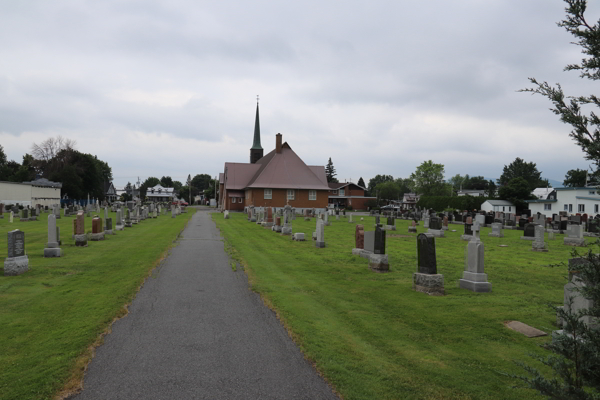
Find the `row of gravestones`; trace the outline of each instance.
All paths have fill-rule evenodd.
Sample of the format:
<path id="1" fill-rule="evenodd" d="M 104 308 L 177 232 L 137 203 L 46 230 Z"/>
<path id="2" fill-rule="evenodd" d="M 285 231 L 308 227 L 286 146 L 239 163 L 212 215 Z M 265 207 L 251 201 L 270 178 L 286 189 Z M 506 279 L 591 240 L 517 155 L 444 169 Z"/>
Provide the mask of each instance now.
<path id="1" fill-rule="evenodd" d="M 108 218 L 108 208 L 104 206 L 104 225 L 102 219 L 96 215 L 92 219 L 92 231 L 89 237 L 85 230 L 85 218 L 83 210 L 78 211 L 77 215 L 73 222 L 73 238 L 77 247 L 86 247 L 88 243 L 88 238 L 93 241 L 104 240 L 106 234 L 113 234 L 112 218 Z M 25 233 L 19 229 L 8 232 L 8 255 L 4 263 L 4 276 L 10 276 L 20 275 L 29 269 L 29 261 L 25 251 Z M 118 208 L 116 212 L 116 223 L 115 230 L 122 230 L 147 218 L 156 218 L 160 215 L 161 205 L 150 205 L 150 207 L 142 207 L 134 204 L 130 204 L 125 210 L 125 218 L 123 218 L 124 209 Z M 60 233 L 60 228 L 56 223 L 57 216 L 53 212 L 48 215 L 48 240 L 44 249 L 44 257 L 58 257 L 62 256 Z M 171 206 L 172 218 L 184 211 L 179 206 Z M 163 216 L 167 212 L 166 206 L 163 210 Z"/>

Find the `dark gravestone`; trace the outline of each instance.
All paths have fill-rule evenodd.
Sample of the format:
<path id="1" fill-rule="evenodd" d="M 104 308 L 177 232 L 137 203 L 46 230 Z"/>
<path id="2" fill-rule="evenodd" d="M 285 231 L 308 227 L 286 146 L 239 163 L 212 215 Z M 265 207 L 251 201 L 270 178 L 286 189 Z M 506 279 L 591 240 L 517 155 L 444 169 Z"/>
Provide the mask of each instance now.
<path id="1" fill-rule="evenodd" d="M 567 229 L 568 221 L 564 220 L 562 220 L 561 222 L 560 220 L 559 226 L 559 230 L 561 230 L 565 231 Z"/>
<path id="2" fill-rule="evenodd" d="M 525 225 L 524 230 L 524 236 L 527 237 L 535 237 L 535 224 L 531 223 L 529 223 Z"/>
<path id="3" fill-rule="evenodd" d="M 524 228 L 527 223 L 528 225 L 528 220 L 525 218 L 520 218 L 519 221 L 519 228 Z"/>
<path id="4" fill-rule="evenodd" d="M 355 248 L 362 249 L 364 249 L 364 229 L 363 225 L 357 224 L 355 230 Z"/>
<path id="5" fill-rule="evenodd" d="M 374 250 L 374 254 L 385 254 L 386 235 L 386 231 L 383 229 L 378 225 L 375 229 Z"/>
<path id="6" fill-rule="evenodd" d="M 24 236 L 24 232 L 19 230 L 16 230 L 8 232 L 8 257 L 11 258 L 17 257 L 21 257 L 25 255 L 25 246 L 24 248 L 25 241 Z"/>
<path id="7" fill-rule="evenodd" d="M 433 235 L 426 233 L 422 233 L 417 236 L 418 269 L 418 273 L 431 274 L 437 274 L 437 269 L 435 247 L 435 240 Z"/>
<path id="8" fill-rule="evenodd" d="M 442 228 L 441 219 L 437 217 L 430 217 L 429 228 L 429 229 L 436 230 L 441 230 Z"/>
<path id="9" fill-rule="evenodd" d="M 593 233 L 598 233 L 598 220 L 594 219 L 590 219 L 588 223 L 588 232 Z"/>
<path id="10" fill-rule="evenodd" d="M 473 234 L 472 229 L 472 224 L 466 224 L 465 222 L 464 227 L 464 235 L 471 235 Z"/>
<path id="11" fill-rule="evenodd" d="M 387 220 L 387 225 L 394 226 L 395 224 L 395 218 L 393 217 L 388 217 Z"/>
<path id="12" fill-rule="evenodd" d="M 485 218 L 485 224 L 488 225 L 492 225 L 490 224 L 494 223 L 494 216 L 492 215 L 486 215 Z"/>
<path id="13" fill-rule="evenodd" d="M 380 223 L 380 218 L 378 215 L 375 217 L 375 221 L 376 225 L 379 225 Z"/>

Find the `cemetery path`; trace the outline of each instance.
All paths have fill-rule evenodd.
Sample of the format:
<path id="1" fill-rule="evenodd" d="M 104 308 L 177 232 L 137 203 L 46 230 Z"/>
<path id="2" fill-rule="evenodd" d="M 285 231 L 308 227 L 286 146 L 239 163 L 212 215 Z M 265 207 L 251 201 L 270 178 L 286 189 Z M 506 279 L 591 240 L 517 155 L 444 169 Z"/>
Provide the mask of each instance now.
<path id="1" fill-rule="evenodd" d="M 337 399 L 332 390 L 305 359 L 272 312 L 263 303 L 258 295 L 250 291 L 245 272 L 233 272 L 222 240 L 209 212 L 199 210 L 193 217 L 175 247 L 154 276 L 148 279 L 130 306 L 128 315 L 114 323 L 110 334 L 105 337 L 103 345 L 99 347 L 84 377 L 84 390 L 72 398 L 78 400 L 103 399 Z"/>

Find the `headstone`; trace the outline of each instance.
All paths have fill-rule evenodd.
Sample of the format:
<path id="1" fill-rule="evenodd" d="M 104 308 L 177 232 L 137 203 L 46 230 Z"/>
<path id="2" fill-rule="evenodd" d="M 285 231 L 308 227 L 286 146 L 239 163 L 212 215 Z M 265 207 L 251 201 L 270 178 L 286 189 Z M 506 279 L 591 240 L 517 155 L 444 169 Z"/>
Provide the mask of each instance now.
<path id="1" fill-rule="evenodd" d="M 294 212 L 291 206 L 287 205 L 284 208 L 284 222 L 283 226 L 281 230 L 281 235 L 291 235 L 292 233 L 292 221 L 294 216 Z"/>
<path id="2" fill-rule="evenodd" d="M 355 248 L 360 249 L 364 249 L 365 234 L 363 225 L 357 224 L 355 228 Z"/>
<path id="3" fill-rule="evenodd" d="M 315 246 L 318 248 L 324 248 L 326 245 L 324 239 L 324 228 L 325 224 L 323 220 L 319 219 L 317 219 L 316 232 L 316 239 Z"/>
<path id="4" fill-rule="evenodd" d="M 305 236 L 304 233 L 294 233 L 296 234 L 292 235 L 292 240 L 299 241 L 303 241 L 305 240 Z"/>
<path id="5" fill-rule="evenodd" d="M 545 252 L 549 251 L 546 248 L 544 238 L 545 230 L 544 226 L 538 225 L 534 225 L 535 227 L 534 240 L 532 244 L 532 250 L 535 251 L 541 252 Z"/>
<path id="6" fill-rule="evenodd" d="M 487 274 L 484 273 L 484 245 L 479 239 L 474 239 L 469 242 L 467 246 L 467 254 L 465 260 L 465 269 L 463 273 L 463 278 L 459 280 L 459 287 L 465 289 L 475 292 L 491 292 L 491 284 L 487 280 Z M 492 224 L 493 228 L 496 224 Z"/>
<path id="7" fill-rule="evenodd" d="M 408 228 L 408 232 L 411 233 L 417 233 L 416 222 L 414 219 L 409 226 Z"/>
<path id="8" fill-rule="evenodd" d="M 487 217 L 485 215 L 477 214 L 475 217 L 475 221 L 479 223 L 481 227 L 485 226 L 486 222 L 485 218 Z"/>
<path id="9" fill-rule="evenodd" d="M 349 214 L 348 222 L 351 223 L 353 223 L 353 218 L 352 214 Z"/>
<path id="10" fill-rule="evenodd" d="M 385 272 L 389 271 L 388 257 L 385 253 L 386 231 L 378 225 L 375 228 L 373 240 L 373 254 L 369 254 L 369 268 L 374 271 L 379 272 Z"/>
<path id="11" fill-rule="evenodd" d="M 124 227 L 132 227 L 132 223 L 131 214 L 132 212 L 128 207 L 125 211 L 125 222 Z"/>
<path id="12" fill-rule="evenodd" d="M 171 209 L 171 216 L 172 218 L 176 218 L 176 210 L 174 206 L 172 206 Z"/>
<path id="13" fill-rule="evenodd" d="M 492 226 L 492 232 L 488 234 L 488 236 L 502 238 L 504 237 L 503 232 L 503 227 L 502 223 L 493 223 Z"/>
<path id="14" fill-rule="evenodd" d="M 113 229 L 112 218 L 106 218 L 105 223 L 104 233 L 108 235 L 112 235 L 113 233 Z"/>
<path id="15" fill-rule="evenodd" d="M 94 241 L 104 240 L 105 238 L 104 230 L 102 224 L 102 219 L 101 219 L 97 216 L 95 216 L 92 220 L 92 231 L 91 240 Z"/>
<path id="16" fill-rule="evenodd" d="M 564 239 L 564 244 L 572 246 L 582 247 L 586 246 L 586 242 L 583 236 L 583 227 L 580 225 L 572 224 L 567 226 L 566 232 L 567 236 Z"/>
<path id="17" fill-rule="evenodd" d="M 440 218 L 435 216 L 431 216 L 429 219 L 429 228 L 427 232 L 427 233 L 431 234 L 435 237 L 439 238 L 444 237 L 444 232 L 442 229 L 442 223 Z"/>
<path id="18" fill-rule="evenodd" d="M 85 219 L 83 211 L 78 211 L 76 218 L 73 222 L 74 222 L 74 237 L 76 246 L 84 247 L 87 246 L 87 236 L 85 232 Z"/>
<path id="19" fill-rule="evenodd" d="M 227 210 L 225 210 L 223 214 L 224 215 L 224 219 L 229 219 L 229 211 Z"/>
<path id="20" fill-rule="evenodd" d="M 12 223 L 13 223 L 14 215 L 13 211 L 11 209 L 9 216 L 9 222 Z"/>
<path id="21" fill-rule="evenodd" d="M 564 287 L 564 304 L 563 309 L 572 313 L 576 313 L 584 309 L 590 310 L 590 309 L 594 308 L 594 302 L 582 296 L 579 290 L 589 284 L 583 280 L 578 272 L 569 272 L 569 281 Z M 582 316 L 579 320 L 590 328 L 595 330 L 600 329 L 600 325 L 598 320 L 587 313 L 587 315 Z M 588 264 L 589 260 L 585 258 L 573 258 L 569 260 L 569 271 L 577 271 L 577 265 Z M 563 327 L 564 322 L 557 314 L 559 327 Z"/>
<path id="22" fill-rule="evenodd" d="M 0 219 L 3 219 L 4 217 L 3 215 L 4 205 L 3 203 L 0 203 Z"/>
<path id="23" fill-rule="evenodd" d="M 531 241 L 535 240 L 535 227 L 536 225 L 532 223 L 527 223 L 524 227 L 524 234 L 521 238 L 521 239 L 526 240 L 531 240 Z"/>
<path id="24" fill-rule="evenodd" d="M 378 225 L 375 229 L 373 254 L 385 254 L 386 240 L 386 231 L 379 226 Z"/>
<path id="25" fill-rule="evenodd" d="M 8 237 L 7 243 L 8 247 L 8 256 L 4 262 L 4 276 L 15 276 L 20 275 L 29 270 L 28 263 L 28 257 L 25 252 L 25 233 L 17 229 L 7 233 Z"/>
<path id="26" fill-rule="evenodd" d="M 448 216 L 444 216 L 443 219 L 442 229 L 444 230 L 448 230 L 449 229 L 448 227 L 449 221 Z"/>
<path id="27" fill-rule="evenodd" d="M 61 257 L 61 250 L 59 246 L 58 239 L 58 235 L 56 223 L 56 217 L 52 214 L 48 214 L 48 241 L 44 250 L 44 257 Z"/>
<path id="28" fill-rule="evenodd" d="M 413 274 L 413 289 L 417 291 L 433 295 L 444 295 L 444 288 L 443 275 L 437 273 L 437 265 L 435 249 L 435 238 L 432 234 L 426 233 L 422 233 L 417 236 L 417 257 L 418 271 Z"/>

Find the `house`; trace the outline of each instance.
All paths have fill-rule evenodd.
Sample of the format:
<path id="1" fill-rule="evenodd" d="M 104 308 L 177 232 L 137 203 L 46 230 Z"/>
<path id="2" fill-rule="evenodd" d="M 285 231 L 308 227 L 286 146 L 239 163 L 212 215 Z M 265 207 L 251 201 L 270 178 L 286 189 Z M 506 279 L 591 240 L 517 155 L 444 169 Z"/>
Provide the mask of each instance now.
<path id="1" fill-rule="evenodd" d="M 536 197 L 536 199 L 548 199 L 551 194 L 555 193 L 555 192 L 554 188 L 537 188 L 533 190 L 532 195 Z"/>
<path id="2" fill-rule="evenodd" d="M 146 201 L 153 202 L 170 202 L 174 200 L 175 196 L 174 192 L 174 188 L 166 188 L 159 184 L 155 186 L 147 189 L 146 194 Z"/>
<path id="3" fill-rule="evenodd" d="M 329 204 L 332 204 L 337 207 L 346 208 L 349 206 L 356 210 L 357 209 L 367 209 L 366 203 L 370 200 L 376 200 L 376 197 L 365 197 L 366 188 L 362 187 L 357 184 L 351 182 L 337 183 L 330 182 L 328 185 L 330 189 L 329 194 Z"/>
<path id="4" fill-rule="evenodd" d="M 508 201 L 504 200 L 488 200 L 481 204 L 480 210 L 488 212 L 502 212 L 512 214 L 516 214 L 516 208 L 514 204 Z"/>
<path id="5" fill-rule="evenodd" d="M 595 187 L 563 187 L 559 188 L 554 188 L 552 192 L 544 199 L 526 200 L 533 215 L 538 212 L 545 214 L 557 214 L 561 211 L 567 212 L 567 214 L 585 214 L 596 214 L 600 213 L 600 190 Z"/>
<path id="6" fill-rule="evenodd" d="M 60 204 L 62 183 L 54 182 L 48 180 L 44 178 L 39 178 L 33 181 L 20 183 L 14 182 L 0 182 L 0 203 L 7 205 L 19 204 L 25 206 L 29 206 L 33 207 L 37 205 L 48 206 L 55 204 Z"/>
<path id="7" fill-rule="evenodd" d="M 457 196 L 465 196 L 484 197 L 485 195 L 485 190 L 461 190 L 457 192 Z"/>
<path id="8" fill-rule="evenodd" d="M 268 207 L 283 207 L 288 204 L 296 208 L 318 208 L 323 209 L 327 207 L 330 189 L 327 183 L 324 166 L 309 166 L 295 153 L 287 142 L 283 143 L 282 135 L 277 133 L 275 143 L 275 149 L 264 156 L 260 141 L 259 113 L 257 104 L 253 146 L 250 150 L 250 163 L 225 162 L 224 171 L 219 177 L 219 207 L 223 210 L 243 210 L 245 206 Z"/>
<path id="9" fill-rule="evenodd" d="M 105 197 L 106 201 L 110 202 L 114 202 L 118 199 L 117 195 L 117 191 L 112 182 L 105 182 L 104 189 Z"/>
<path id="10" fill-rule="evenodd" d="M 416 209 L 416 205 L 420 198 L 420 196 L 414 193 L 405 193 L 403 196 L 402 204 L 401 206 L 401 210 L 414 210 Z"/>

